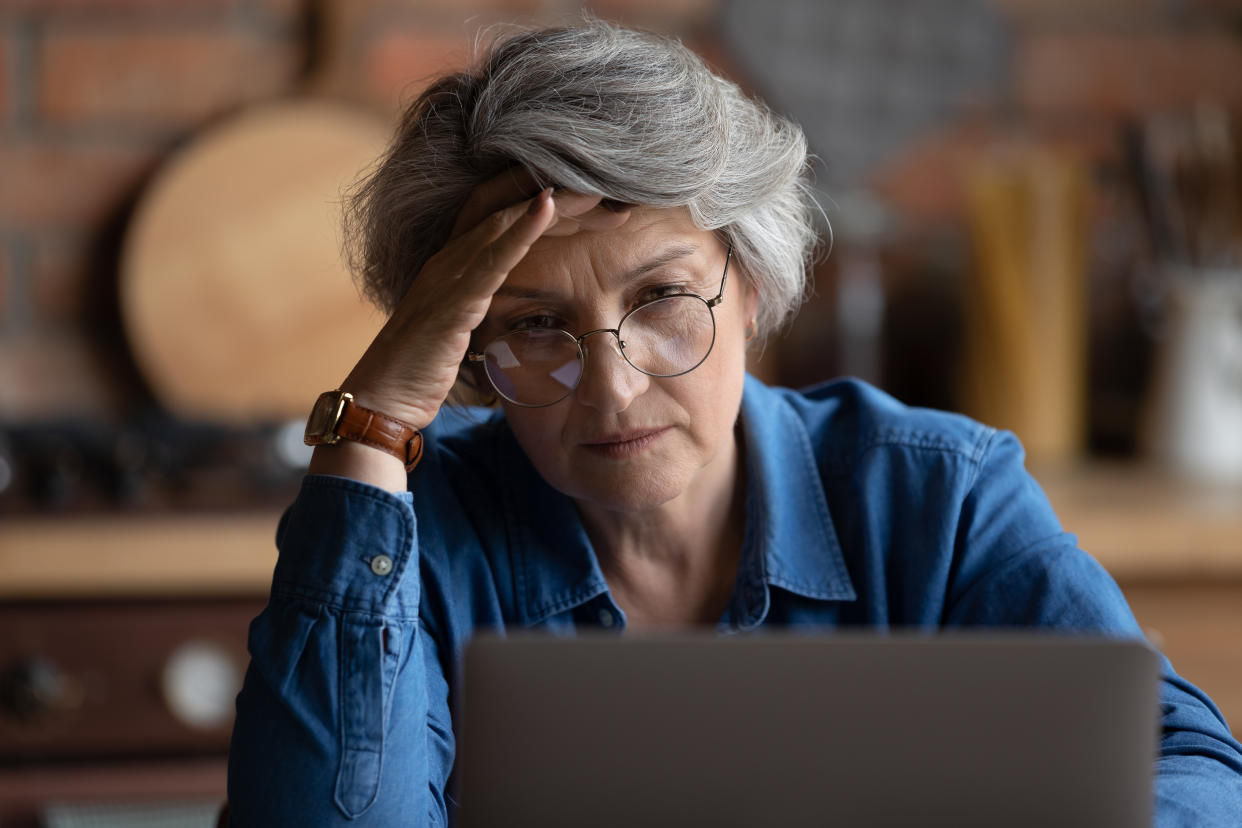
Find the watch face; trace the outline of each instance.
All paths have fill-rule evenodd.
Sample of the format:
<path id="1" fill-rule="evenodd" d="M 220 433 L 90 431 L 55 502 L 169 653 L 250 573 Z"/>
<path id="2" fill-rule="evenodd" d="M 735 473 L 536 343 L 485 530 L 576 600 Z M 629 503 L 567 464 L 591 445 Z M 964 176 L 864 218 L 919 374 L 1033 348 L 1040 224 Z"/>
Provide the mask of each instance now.
<path id="1" fill-rule="evenodd" d="M 308 420 L 304 437 L 304 442 L 308 445 L 315 445 L 336 443 L 339 438 L 334 432 L 345 402 L 346 396 L 338 392 L 325 392 L 318 397 Z"/>

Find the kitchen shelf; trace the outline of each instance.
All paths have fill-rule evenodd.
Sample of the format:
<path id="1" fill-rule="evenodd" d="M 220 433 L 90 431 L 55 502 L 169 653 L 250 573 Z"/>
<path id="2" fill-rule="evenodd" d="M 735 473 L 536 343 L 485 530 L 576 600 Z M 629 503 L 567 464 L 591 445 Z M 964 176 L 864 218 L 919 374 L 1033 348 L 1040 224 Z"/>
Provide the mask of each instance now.
<path id="1" fill-rule="evenodd" d="M 1103 463 L 1056 469 L 1033 469 L 1067 532 L 1077 535 L 1080 547 L 1097 559 L 1119 581 L 1242 579 L 1242 485 L 1185 480 L 1150 466 L 1120 463 Z"/>
<path id="2" fill-rule="evenodd" d="M 0 599 L 169 596 L 264 595 L 268 591 L 276 558 L 275 533 L 280 511 L 265 512 L 21 518 L 7 517 L 0 524 Z"/>
<path id="3" fill-rule="evenodd" d="M 274 539 L 278 510 L 235 513 L 136 515 L 123 516 L 5 517 L 0 523 L 0 599 L 26 598 L 197 595 L 262 595 L 267 591 L 276 557 Z M 1103 564 L 1119 581 L 1242 580 L 1242 487 L 1185 482 L 1146 467 L 1122 464 L 1094 464 L 1070 468 L 1034 470 L 1067 531 L 1077 534 L 1080 546 Z"/>

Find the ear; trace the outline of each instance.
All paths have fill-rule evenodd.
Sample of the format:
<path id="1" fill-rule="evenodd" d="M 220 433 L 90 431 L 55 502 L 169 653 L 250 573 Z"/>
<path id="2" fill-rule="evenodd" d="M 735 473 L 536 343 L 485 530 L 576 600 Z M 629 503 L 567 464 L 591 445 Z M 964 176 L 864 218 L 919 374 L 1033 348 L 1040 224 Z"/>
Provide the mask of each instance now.
<path id="1" fill-rule="evenodd" d="M 747 273 L 739 272 L 741 278 L 738 280 L 742 291 L 742 305 L 744 312 L 743 318 L 744 322 L 756 319 L 759 301 L 759 291 Z"/>

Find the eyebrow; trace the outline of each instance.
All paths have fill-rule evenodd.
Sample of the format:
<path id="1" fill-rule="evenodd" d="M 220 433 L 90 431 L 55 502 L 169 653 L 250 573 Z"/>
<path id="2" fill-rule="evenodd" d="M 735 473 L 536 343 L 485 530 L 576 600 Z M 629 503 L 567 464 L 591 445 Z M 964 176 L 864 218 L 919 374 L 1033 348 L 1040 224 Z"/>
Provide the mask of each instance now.
<path id="1" fill-rule="evenodd" d="M 682 242 L 677 242 L 668 246 L 655 256 L 620 276 L 618 281 L 627 282 L 651 272 L 673 261 L 693 255 L 700 248 L 696 245 Z M 506 282 L 496 291 L 496 295 L 515 299 L 545 301 L 559 300 L 563 297 L 559 291 L 538 288 L 513 286 Z"/>

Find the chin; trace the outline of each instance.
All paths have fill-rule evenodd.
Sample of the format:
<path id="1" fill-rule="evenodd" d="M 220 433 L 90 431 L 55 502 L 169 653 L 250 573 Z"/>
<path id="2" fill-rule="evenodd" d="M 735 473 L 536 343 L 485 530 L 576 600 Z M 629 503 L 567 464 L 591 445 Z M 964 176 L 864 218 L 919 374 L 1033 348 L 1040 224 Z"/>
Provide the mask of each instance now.
<path id="1" fill-rule="evenodd" d="M 661 462 L 650 459 L 646 462 L 629 464 L 587 476 L 589 467 L 578 467 L 578 473 L 572 475 L 565 487 L 551 480 L 553 486 L 575 500 L 585 501 L 613 511 L 626 512 L 641 512 L 656 508 L 679 497 L 690 483 L 691 474 L 674 463 Z"/>

